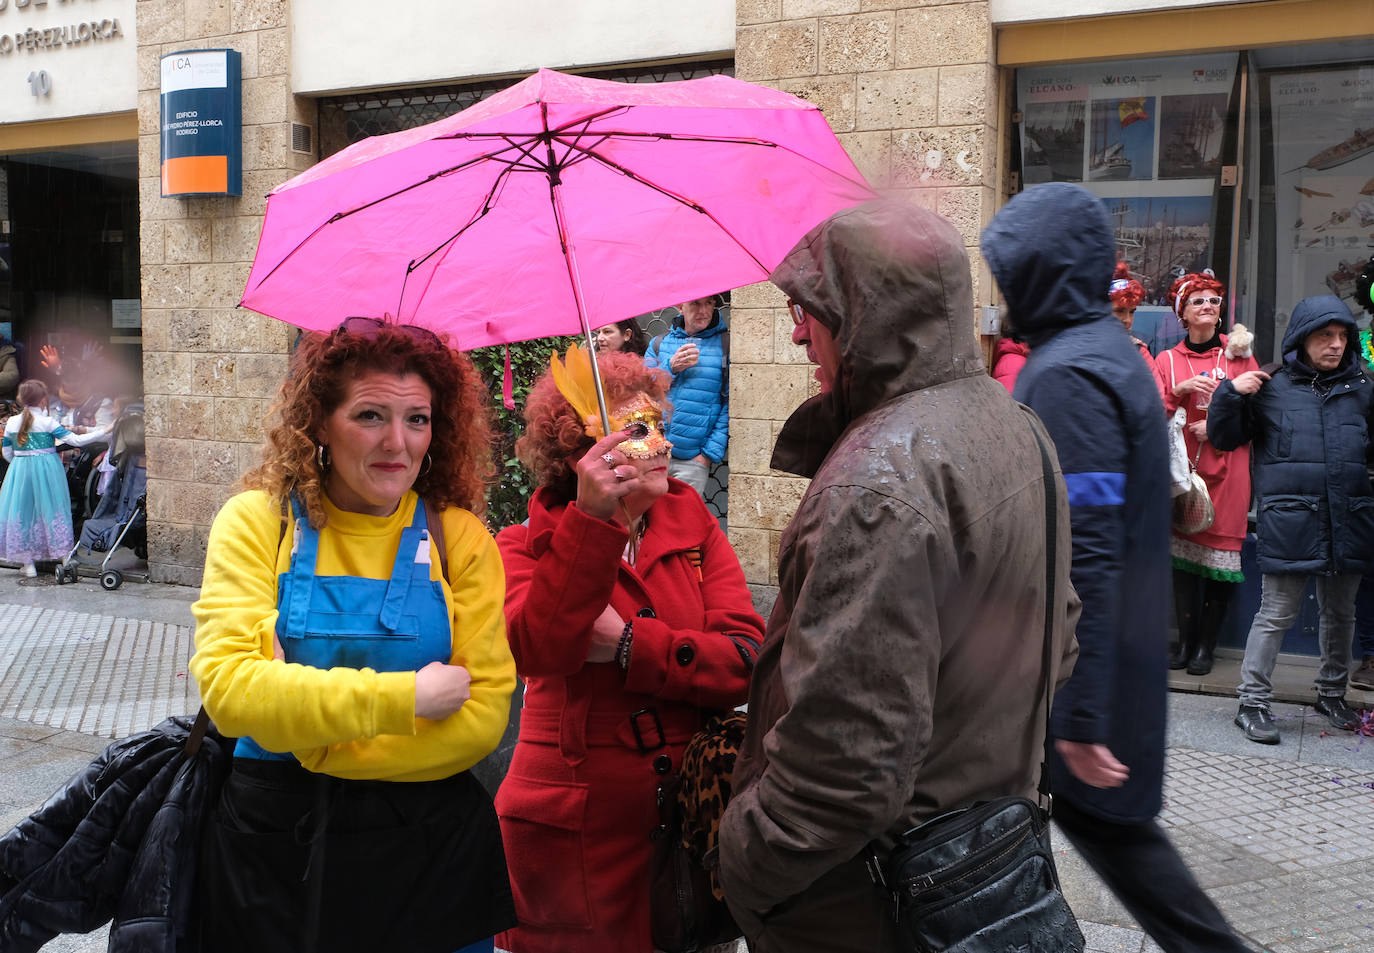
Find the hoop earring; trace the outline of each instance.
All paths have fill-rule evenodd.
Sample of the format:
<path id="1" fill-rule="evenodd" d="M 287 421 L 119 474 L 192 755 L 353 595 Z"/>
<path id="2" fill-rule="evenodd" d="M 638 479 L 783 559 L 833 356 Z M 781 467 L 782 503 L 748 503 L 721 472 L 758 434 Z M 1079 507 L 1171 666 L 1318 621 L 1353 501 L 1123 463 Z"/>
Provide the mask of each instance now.
<path id="1" fill-rule="evenodd" d="M 322 473 L 328 469 L 330 465 L 330 459 L 327 445 L 319 444 L 317 447 L 316 457 L 318 466 Z"/>
<path id="2" fill-rule="evenodd" d="M 432 458 L 428 451 L 425 455 L 421 468 L 417 474 L 417 479 L 422 478 L 432 469 Z"/>

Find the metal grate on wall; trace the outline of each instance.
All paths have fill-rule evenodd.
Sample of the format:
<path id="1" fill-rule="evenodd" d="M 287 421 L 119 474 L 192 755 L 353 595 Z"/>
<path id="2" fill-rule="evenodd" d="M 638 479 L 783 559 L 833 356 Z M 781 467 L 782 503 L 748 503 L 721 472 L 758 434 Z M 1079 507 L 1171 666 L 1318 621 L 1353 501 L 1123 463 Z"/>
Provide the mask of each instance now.
<path id="1" fill-rule="evenodd" d="M 427 124 L 454 114 L 520 81 L 524 77 L 509 77 L 468 83 L 326 97 L 319 100 L 320 154 L 321 160 L 364 138 L 387 134 Z M 649 83 L 693 79 L 716 74 L 734 75 L 734 60 L 719 60 L 651 66 L 629 66 L 603 70 L 579 71 L 581 75 L 622 82 Z"/>

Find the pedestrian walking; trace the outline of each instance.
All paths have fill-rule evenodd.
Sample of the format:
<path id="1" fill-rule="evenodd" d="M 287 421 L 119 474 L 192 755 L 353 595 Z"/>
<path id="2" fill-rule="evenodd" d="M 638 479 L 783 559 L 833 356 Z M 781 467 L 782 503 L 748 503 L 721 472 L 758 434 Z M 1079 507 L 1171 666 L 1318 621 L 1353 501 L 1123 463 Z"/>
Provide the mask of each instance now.
<path id="1" fill-rule="evenodd" d="M 1345 702 L 1355 624 L 1355 601 L 1363 575 L 1374 569 L 1374 493 L 1369 476 L 1370 428 L 1374 426 L 1374 386 L 1358 352 L 1357 328 L 1349 309 L 1339 297 L 1324 295 L 1303 299 L 1293 310 L 1283 340 L 1283 364 L 1270 374 L 1257 370 L 1224 382 L 1213 395 L 1208 424 L 1208 439 L 1220 449 L 1253 445 L 1259 568 L 1262 575 L 1261 603 L 1249 630 L 1242 667 L 1236 723 L 1253 742 L 1275 744 L 1281 739 L 1272 712 L 1272 674 L 1284 634 L 1296 619 L 1310 578 L 1314 581 L 1320 613 L 1321 666 L 1316 677 L 1314 708 L 1336 728 L 1353 732 L 1360 720 Z"/>
<path id="2" fill-rule="evenodd" d="M 1182 341 L 1155 357 L 1154 371 L 1167 418 L 1183 406 L 1187 412 L 1184 438 L 1188 457 L 1205 483 L 1215 511 L 1215 521 L 1207 528 L 1189 535 L 1174 529 L 1170 541 L 1178 644 L 1169 661 L 1169 669 L 1186 669 L 1189 675 L 1207 675 L 1213 667 L 1214 652 L 1224 615 L 1238 584 L 1243 581 L 1240 552 L 1248 530 L 1248 513 L 1251 497 L 1249 448 L 1246 443 L 1224 451 L 1207 441 L 1208 405 L 1219 383 L 1259 368 L 1250 351 L 1248 332 L 1238 333 L 1234 340 L 1221 332 L 1225 288 L 1209 271 L 1181 276 L 1172 285 L 1168 297 L 1186 333 Z"/>
<path id="3" fill-rule="evenodd" d="M 468 770 L 498 745 L 507 721 L 516 672 L 505 637 L 502 570 L 498 549 L 480 518 L 491 467 L 487 395 L 470 360 L 424 328 L 350 317 L 334 332 L 305 334 L 292 360 L 258 464 L 217 515 L 209 536 L 191 668 L 210 716 L 224 735 L 238 738 L 229 777 L 206 824 L 197 887 L 205 953 L 390 950 L 476 953 L 493 950 L 493 936 L 515 922 L 498 823 L 491 798 Z"/>
<path id="4" fill-rule="evenodd" d="M 887 953 L 901 949 L 887 895 L 872 881 L 863 856 L 869 843 L 886 855 L 900 834 L 936 816 L 1011 794 L 1035 799 L 1044 753 L 1043 653 L 1052 686 L 1073 668 L 1076 601 L 1068 584 L 1069 530 L 1062 482 L 1045 485 L 1036 416 L 1017 406 L 986 370 L 973 332 L 970 270 L 962 239 L 950 223 L 928 211 L 893 201 L 875 201 L 837 213 L 810 231 L 775 270 L 771 280 L 790 296 L 794 344 L 805 349 L 822 391 L 796 409 L 779 435 L 771 466 L 811 479 L 779 550 L 779 592 L 751 683 L 747 728 L 720 834 L 720 874 L 727 901 L 756 953 L 859 950 Z M 1057 561 L 1047 567 L 1047 493 L 1057 504 Z M 1046 609 L 1047 568 L 1055 578 L 1055 604 Z M 1074 949 L 1067 929 L 1055 949 Z M 990 919 L 1018 911 L 981 909 Z"/>
<path id="5" fill-rule="evenodd" d="M 1103 297 L 1115 264 L 1114 235 L 1104 203 L 1081 186 L 1049 182 L 1013 197 L 983 232 L 980 248 L 1032 353 L 1014 395 L 1038 413 L 1053 438 L 1065 476 L 1072 522 L 1073 584 L 1083 602 L 1077 633 L 1081 653 L 1072 676 L 1054 697 L 1052 784 L 1057 825 L 1164 953 L 1235 953 L 1246 950 L 1196 881 L 1155 819 L 1161 807 L 1165 748 L 1167 603 L 1158 596 L 1167 588 L 1170 500 L 1165 418 L 1153 378 Z"/>
<path id="6" fill-rule="evenodd" d="M 97 427 L 83 434 L 75 434 L 47 415 L 48 391 L 43 382 L 31 378 L 18 385 L 18 401 L 23 410 L 6 420 L 1 452 L 9 465 L 0 490 L 0 559 L 21 563 L 21 574 L 34 578 L 38 561 L 63 559 L 73 548 L 72 502 L 63 466 L 55 444 L 79 447 L 108 439 L 110 426 Z"/>

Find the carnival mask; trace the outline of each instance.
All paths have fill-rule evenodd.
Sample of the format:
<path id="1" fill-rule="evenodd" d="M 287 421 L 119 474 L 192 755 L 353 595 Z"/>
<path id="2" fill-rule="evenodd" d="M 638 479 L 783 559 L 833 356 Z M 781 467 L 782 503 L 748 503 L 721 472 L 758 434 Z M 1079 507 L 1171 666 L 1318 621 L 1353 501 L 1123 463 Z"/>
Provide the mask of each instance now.
<path id="1" fill-rule="evenodd" d="M 639 459 L 650 459 L 668 452 L 673 445 L 664 436 L 663 407 L 642 391 L 608 415 L 613 430 L 629 431 L 630 436 L 616 448 L 629 457 Z M 597 406 L 590 356 L 574 343 L 569 348 L 561 361 L 556 353 L 550 357 L 550 369 L 556 386 L 582 420 L 586 434 L 596 440 L 606 436 Z"/>

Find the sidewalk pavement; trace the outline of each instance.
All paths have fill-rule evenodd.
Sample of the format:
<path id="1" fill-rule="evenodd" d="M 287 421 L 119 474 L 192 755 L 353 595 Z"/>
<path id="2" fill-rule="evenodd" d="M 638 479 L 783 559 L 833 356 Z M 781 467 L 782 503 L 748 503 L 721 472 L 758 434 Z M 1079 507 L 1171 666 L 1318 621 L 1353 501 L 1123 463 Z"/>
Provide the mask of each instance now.
<path id="1" fill-rule="evenodd" d="M 1312 668 L 1301 664 L 1283 665 L 1276 680 L 1281 745 L 1250 744 L 1233 725 L 1236 699 L 1201 691 L 1233 692 L 1239 660 L 1222 658 L 1212 676 L 1199 680 L 1173 673 L 1165 809 L 1159 818 L 1200 881 L 1234 926 L 1255 948 L 1280 953 L 1374 950 L 1374 837 L 1374 739 L 1331 730 L 1310 708 Z M 111 740 L 151 726 L 170 714 L 195 712 L 199 695 L 185 671 L 191 648 L 193 589 L 128 582 L 121 590 L 106 593 L 90 578 L 59 588 L 50 579 L 22 580 L 13 572 L 0 572 L 0 832 L 29 814 Z M 1094 953 L 1148 953 L 1157 949 L 1062 838 L 1055 839 L 1063 887 Z M 105 930 L 59 938 L 44 948 L 59 953 L 97 953 L 105 948 Z M 1351 704 L 1369 706 L 1374 698 L 1352 691 Z"/>

